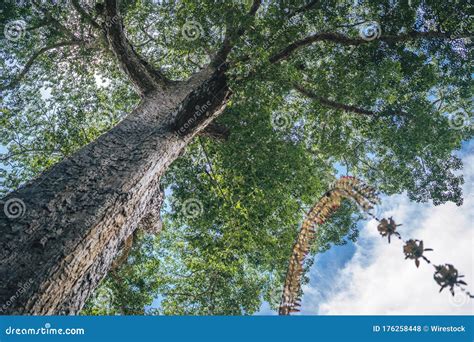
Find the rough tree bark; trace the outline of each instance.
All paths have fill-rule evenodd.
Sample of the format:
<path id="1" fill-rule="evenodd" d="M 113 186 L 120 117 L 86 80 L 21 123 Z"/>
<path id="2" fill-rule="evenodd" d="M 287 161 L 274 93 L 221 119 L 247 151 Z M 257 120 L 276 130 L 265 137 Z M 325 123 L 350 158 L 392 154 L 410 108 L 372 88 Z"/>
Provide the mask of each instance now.
<path id="1" fill-rule="evenodd" d="M 169 80 L 140 56 L 126 38 L 116 0 L 105 0 L 104 22 L 100 24 L 82 10 L 78 1 L 73 0 L 73 4 L 86 22 L 90 22 L 93 28 L 100 31 L 97 39 L 104 39 L 121 67 L 142 97 L 140 104 L 126 118 L 110 131 L 5 198 L 0 203 L 5 206 L 19 200 L 23 201 L 26 209 L 24 215 L 18 218 L 4 216 L 9 208 L 0 208 L 0 314 L 77 314 L 93 290 L 110 269 L 114 260 L 126 246 L 140 222 L 153 224 L 152 213 L 157 211 L 157 191 L 160 177 L 194 137 L 199 134 L 225 139 L 229 132 L 225 127 L 209 124 L 223 111 L 230 96 L 225 73 L 227 57 L 235 43 L 245 31 L 244 27 L 229 28 L 221 48 L 209 65 L 186 81 L 178 82 Z M 368 43 L 361 39 L 352 39 L 341 34 L 324 32 L 296 41 L 269 58 L 269 62 L 277 64 L 305 46 L 321 41 L 326 41 L 346 45 L 359 45 Z M 391 43 L 421 38 L 444 38 L 435 33 L 423 32 L 394 36 L 382 36 L 379 40 Z M 254 16 L 261 5 L 261 0 L 254 0 L 247 16 Z M 313 1 L 295 12 L 306 10 L 318 2 Z M 325 101 L 326 105 L 338 105 Z"/>
<path id="2" fill-rule="evenodd" d="M 4 215 L 0 216 L 0 279 L 2 279 L 0 291 L 0 310 L 5 314 L 76 314 L 98 283 L 106 274 L 125 239 L 130 236 L 149 211 L 149 206 L 153 203 L 160 176 L 196 134 L 208 125 L 224 108 L 230 93 L 227 86 L 224 71 L 208 68 L 196 75 L 189 81 L 152 92 L 145 96 L 138 107 L 113 129 L 29 183 L 6 197 L 4 201 L 16 198 L 24 201 L 26 209 L 24 216 L 10 219 Z"/>
<path id="3" fill-rule="evenodd" d="M 17 200 L 23 201 L 26 209 L 24 215 L 17 218 L 0 215 L 0 314 L 78 314 L 88 297 L 111 267 L 114 260 L 140 222 L 153 224 L 150 216 L 156 209 L 160 177 L 191 140 L 222 112 L 230 95 L 225 76 L 225 67 L 208 66 L 184 82 L 169 81 L 136 53 L 125 36 L 115 0 L 106 0 L 104 34 L 119 64 L 142 96 L 140 104 L 126 118 L 110 131 L 3 199 L 4 206 Z"/>

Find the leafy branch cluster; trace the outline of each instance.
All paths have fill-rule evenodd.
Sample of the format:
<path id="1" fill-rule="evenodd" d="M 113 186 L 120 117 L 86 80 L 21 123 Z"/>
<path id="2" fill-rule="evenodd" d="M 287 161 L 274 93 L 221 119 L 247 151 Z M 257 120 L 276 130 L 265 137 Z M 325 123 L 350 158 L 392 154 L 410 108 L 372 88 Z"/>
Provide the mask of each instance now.
<path id="1" fill-rule="evenodd" d="M 203 71 L 225 62 L 234 94 L 220 117 L 203 131 L 201 141 L 192 142 L 164 176 L 163 182 L 169 194 L 164 210 L 164 229 L 155 242 L 137 239 L 136 252 L 143 253 L 143 258 L 130 254 L 124 266 L 108 276 L 104 284 L 112 288 L 116 313 L 139 312 L 160 295 L 160 314 L 252 314 L 282 285 L 290 251 L 305 212 L 328 187 L 339 165 L 387 195 L 406 192 L 412 201 L 440 204 L 450 201 L 462 205 L 462 162 L 452 154 L 473 136 L 472 126 L 452 127 L 448 115 L 462 109 L 462 114 L 470 113 L 472 72 L 470 66 L 472 29 L 467 23 L 472 5 L 429 0 L 397 1 L 216 1 L 99 1 L 95 7 L 85 0 L 62 1 L 64 5 L 54 6 L 44 1 L 34 0 L 19 8 L 14 1 L 4 2 L 0 16 L 0 33 L 12 20 L 26 23 L 21 40 L 9 40 L 0 35 L 0 142 L 7 150 L 0 150 L 0 193 L 11 191 L 107 132 L 135 108 L 154 89 L 186 89 L 202 76 Z M 331 216 L 317 236 L 318 251 L 357 237 L 355 206 L 346 200 Z M 379 38 L 368 42 L 358 36 L 358 25 L 376 20 L 383 30 Z M 201 203 L 204 210 L 197 218 L 184 215 L 181 205 L 191 198 Z M 197 22 L 198 34 L 191 40 L 182 33 L 184 25 Z M 282 126 L 275 125 L 275 112 L 285 119 Z"/>

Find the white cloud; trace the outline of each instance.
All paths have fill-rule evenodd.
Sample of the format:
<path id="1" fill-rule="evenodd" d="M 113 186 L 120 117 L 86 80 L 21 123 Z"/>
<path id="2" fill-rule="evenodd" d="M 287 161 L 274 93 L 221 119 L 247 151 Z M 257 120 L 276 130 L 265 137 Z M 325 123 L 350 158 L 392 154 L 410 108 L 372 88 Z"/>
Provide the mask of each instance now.
<path id="1" fill-rule="evenodd" d="M 356 245 L 356 251 L 352 258 L 336 275 L 334 285 L 325 296 L 325 300 L 321 301 L 316 284 L 306 287 L 303 302 L 304 313 L 316 314 L 417 315 L 457 315 L 474 313 L 474 301 L 461 292 L 453 298 L 447 289 L 438 294 L 439 287 L 433 279 L 434 267 L 423 261 L 417 270 L 413 260 L 405 260 L 402 250 L 403 243 L 395 237 L 390 244 L 378 234 L 376 221 L 372 220 L 365 225 L 361 232 L 360 238 Z M 414 238 L 423 240 L 426 248 L 433 248 L 434 252 L 426 252 L 426 256 L 435 264 L 451 263 L 464 275 L 470 291 L 474 293 L 474 266 L 473 255 L 474 227 L 473 222 L 474 204 L 472 187 L 474 183 L 474 153 L 463 158 L 465 169 L 464 205 L 460 207 L 450 203 L 439 206 L 411 203 L 405 195 L 390 196 L 383 202 L 391 207 L 382 207 L 384 217 L 393 216 L 397 223 L 404 223 L 399 229 L 404 239 Z"/>

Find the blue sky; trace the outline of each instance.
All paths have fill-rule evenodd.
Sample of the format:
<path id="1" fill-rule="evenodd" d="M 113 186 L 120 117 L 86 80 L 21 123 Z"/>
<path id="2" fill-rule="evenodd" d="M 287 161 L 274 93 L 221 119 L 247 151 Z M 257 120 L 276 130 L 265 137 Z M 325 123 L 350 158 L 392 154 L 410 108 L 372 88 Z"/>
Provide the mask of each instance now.
<path id="1" fill-rule="evenodd" d="M 417 269 L 412 260 L 404 260 L 401 241 L 393 241 L 390 245 L 377 232 L 375 220 L 360 222 L 360 237 L 356 243 L 351 242 L 343 246 L 335 246 L 323 254 L 317 255 L 309 275 L 310 283 L 303 287 L 304 291 L 301 314 L 309 315 L 340 314 L 349 314 L 382 315 L 386 314 L 425 315 L 449 314 L 456 315 L 474 313 L 474 303 L 461 293 L 453 297 L 445 289 L 440 295 L 438 286 L 433 279 L 433 267 L 424 263 Z M 396 221 L 404 224 L 398 229 L 406 239 L 415 238 L 423 240 L 426 247 L 435 248 L 428 256 L 435 264 L 452 263 L 465 277 L 469 290 L 474 293 L 474 263 L 473 259 L 474 235 L 474 203 L 473 196 L 474 174 L 474 140 L 464 143 L 458 154 L 463 160 L 465 181 L 463 192 L 465 200 L 463 206 L 457 207 L 450 202 L 436 207 L 431 203 L 412 203 L 405 194 L 383 197 L 382 202 L 377 211 L 384 217 L 393 216 Z M 265 302 L 258 315 L 276 315 Z"/>
<path id="2" fill-rule="evenodd" d="M 432 278 L 433 268 L 423 263 L 417 270 L 411 260 L 404 260 L 400 241 L 393 241 L 390 245 L 377 234 L 376 222 L 373 220 L 360 223 L 360 239 L 355 243 L 350 242 L 343 246 L 335 246 L 325 253 L 316 256 L 315 262 L 309 274 L 310 282 L 304 288 L 302 307 L 302 314 L 314 315 L 319 314 L 474 314 L 474 302 L 462 294 L 453 298 L 446 290 L 438 295 L 438 287 Z M 457 267 L 469 285 L 469 291 L 474 292 L 474 263 L 473 259 L 474 235 L 474 201 L 473 197 L 474 173 L 474 140 L 465 143 L 458 154 L 463 160 L 464 166 L 463 173 L 465 177 L 464 192 L 465 203 L 460 208 L 451 203 L 435 206 L 430 203 L 421 204 L 410 202 L 406 195 L 385 196 L 379 209 L 381 216 L 387 217 L 393 215 L 397 222 L 403 223 L 401 231 L 405 238 L 417 238 L 425 241 L 425 246 L 436 249 L 429 257 L 436 263 L 450 262 Z M 268 304 L 264 302 L 258 314 L 275 315 L 275 311 L 270 310 Z M 152 306 L 159 306 L 158 297 Z M 6 152 L 3 146 L 0 146 L 0 152 Z"/>
<path id="3" fill-rule="evenodd" d="M 302 314 L 469 314 L 474 314 L 474 303 L 463 294 L 452 297 L 446 290 L 439 294 L 439 288 L 433 279 L 433 267 L 424 263 L 417 269 L 412 260 L 404 260 L 401 241 L 394 241 L 389 245 L 377 232 L 375 220 L 362 222 L 359 241 L 343 246 L 337 246 L 325 253 L 318 256 L 310 272 L 310 283 L 304 287 L 305 294 L 302 303 Z M 383 217 L 392 216 L 403 225 L 399 230 L 405 238 L 416 238 L 424 240 L 425 246 L 435 248 L 428 256 L 435 264 L 452 263 L 463 274 L 472 293 L 474 288 L 474 264 L 473 260 L 474 220 L 473 182 L 474 178 L 474 140 L 465 143 L 459 154 L 464 163 L 463 173 L 465 177 L 463 206 L 457 207 L 450 202 L 436 207 L 430 203 L 423 204 L 410 202 L 405 194 L 384 197 L 379 209 Z M 267 309 L 263 307 L 261 313 L 268 314 Z"/>
<path id="4" fill-rule="evenodd" d="M 376 222 L 373 220 L 360 223 L 360 239 L 355 243 L 350 242 L 343 246 L 335 246 L 328 251 L 317 256 L 309 275 L 311 281 L 305 286 L 301 313 L 309 315 L 324 314 L 474 314 L 473 301 L 462 295 L 452 298 L 446 290 L 438 295 L 438 287 L 432 279 L 433 268 L 423 263 L 417 270 L 412 261 L 404 260 L 400 243 L 396 240 L 389 245 L 376 232 Z M 436 207 L 430 203 L 422 204 L 410 202 L 405 194 L 382 197 L 382 204 L 379 210 L 385 217 L 393 215 L 395 219 L 403 224 L 401 232 L 408 238 L 416 238 L 424 240 L 426 247 L 433 247 L 432 258 L 435 263 L 449 262 L 457 267 L 469 285 L 469 289 L 474 293 L 474 263 L 473 259 L 474 235 L 474 203 L 473 196 L 474 174 L 474 140 L 465 143 L 459 154 L 464 164 L 463 172 L 465 176 L 464 193 L 465 202 L 461 208 L 449 203 Z M 258 315 L 276 315 L 275 311 L 270 310 L 268 304 L 264 302 Z M 158 297 L 152 306 L 159 306 Z M 1 145 L 0 152 L 5 152 Z"/>

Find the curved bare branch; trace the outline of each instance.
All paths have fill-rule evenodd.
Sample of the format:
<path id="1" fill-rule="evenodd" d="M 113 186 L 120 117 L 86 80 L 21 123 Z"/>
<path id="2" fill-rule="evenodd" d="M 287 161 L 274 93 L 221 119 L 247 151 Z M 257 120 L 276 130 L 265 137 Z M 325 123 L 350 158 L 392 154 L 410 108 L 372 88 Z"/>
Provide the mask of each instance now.
<path id="1" fill-rule="evenodd" d="M 397 115 L 408 116 L 408 113 L 400 110 L 378 111 L 374 111 L 351 105 L 349 105 L 337 102 L 318 95 L 309 89 L 304 87 L 299 84 L 293 84 L 294 88 L 299 92 L 305 96 L 314 100 L 325 106 L 338 110 L 342 110 L 348 112 L 364 115 L 372 117 L 381 117 L 391 115 Z"/>
<path id="2" fill-rule="evenodd" d="M 49 45 L 42 48 L 35 52 L 29 59 L 19 74 L 15 77 L 13 79 L 10 83 L 4 86 L 0 86 L 0 90 L 5 90 L 13 87 L 19 83 L 28 72 L 31 68 L 36 60 L 43 54 L 47 52 L 61 47 L 79 45 L 83 43 L 82 41 L 74 40 L 70 41 L 60 42 L 53 44 Z"/>
<path id="3" fill-rule="evenodd" d="M 342 110 L 359 114 L 370 116 L 377 116 L 378 113 L 358 107 L 344 104 L 333 101 L 318 95 L 308 89 L 301 86 L 302 85 L 294 84 L 294 88 L 299 92 L 304 95 L 328 107 L 335 109 Z"/>
<path id="4" fill-rule="evenodd" d="M 289 16 L 290 18 L 296 15 L 303 13 L 312 9 L 321 2 L 318 0 L 312 0 L 307 3 L 307 4 L 302 6 L 291 12 Z"/>
<path id="5" fill-rule="evenodd" d="M 142 57 L 136 52 L 131 44 L 126 37 L 123 27 L 123 22 L 119 10 L 117 0 L 105 0 L 105 22 L 104 27 L 109 44 L 121 67 L 129 77 L 132 82 L 141 94 L 145 94 L 165 85 L 169 84 L 170 81 L 158 70 L 153 67 Z"/>
<path id="6" fill-rule="evenodd" d="M 235 40 L 242 36 L 245 32 L 246 28 L 241 26 L 236 28 L 232 28 L 227 32 L 221 47 L 213 59 L 211 64 L 217 67 L 222 64 L 226 62 L 227 57 L 231 51 L 235 44 Z M 248 13 L 247 12 L 247 17 L 254 17 L 261 5 L 261 0 L 254 0 L 250 9 Z"/>
<path id="7" fill-rule="evenodd" d="M 217 141 L 227 141 L 230 135 L 230 131 L 229 128 L 224 125 L 214 122 L 212 122 L 197 135 L 211 138 Z"/>
<path id="8" fill-rule="evenodd" d="M 102 30 L 102 28 L 94 19 L 81 5 L 79 1 L 80 0 L 73 0 L 71 1 L 73 6 L 76 10 L 81 16 L 83 18 L 95 28 L 101 30 Z"/>
<path id="9" fill-rule="evenodd" d="M 326 42 L 332 42 L 338 44 L 356 46 L 373 42 L 358 37 L 356 38 L 352 38 L 340 33 L 334 32 L 320 32 L 296 41 L 269 58 L 271 63 L 277 63 L 290 57 L 292 53 L 299 49 L 317 42 L 325 41 Z M 405 42 L 420 39 L 454 39 L 467 38 L 473 36 L 470 34 L 463 34 L 455 36 L 448 33 L 434 31 L 429 32 L 413 32 L 397 35 L 382 35 L 376 40 L 390 43 Z"/>

